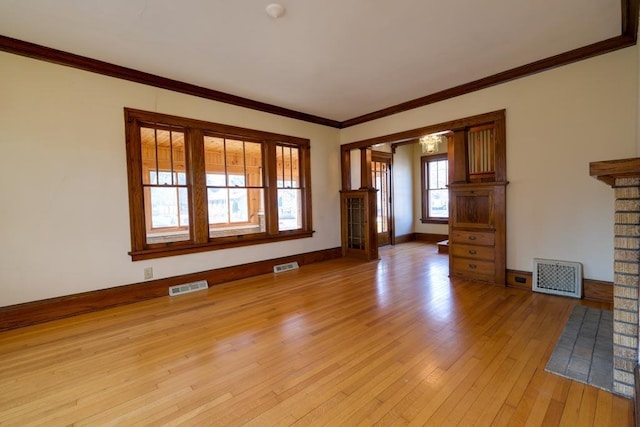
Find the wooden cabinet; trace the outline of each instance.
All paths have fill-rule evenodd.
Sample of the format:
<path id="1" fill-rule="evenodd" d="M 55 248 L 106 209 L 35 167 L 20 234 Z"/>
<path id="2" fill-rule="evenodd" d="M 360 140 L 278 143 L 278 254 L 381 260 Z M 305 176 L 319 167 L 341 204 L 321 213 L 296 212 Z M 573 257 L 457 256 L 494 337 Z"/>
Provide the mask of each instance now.
<path id="1" fill-rule="evenodd" d="M 449 239 L 450 269 L 450 275 L 504 285 L 506 268 L 505 263 L 505 230 L 504 211 L 501 207 L 504 203 L 505 184 L 459 184 L 450 186 L 450 197 L 451 209 Z"/>
<path id="2" fill-rule="evenodd" d="M 370 222 L 375 221 L 376 203 L 376 195 L 377 191 L 374 189 L 361 189 L 359 190 L 345 190 L 341 191 L 341 216 L 342 250 L 343 256 L 350 256 L 364 259 L 368 261 L 378 259 L 378 254 L 377 231 L 375 225 Z"/>
<path id="3" fill-rule="evenodd" d="M 503 116 L 495 121 L 477 126 L 454 130 L 454 135 L 449 144 L 450 183 L 449 188 L 450 203 L 449 240 L 450 275 L 485 282 L 505 285 L 506 267 L 506 168 L 504 120 Z"/>

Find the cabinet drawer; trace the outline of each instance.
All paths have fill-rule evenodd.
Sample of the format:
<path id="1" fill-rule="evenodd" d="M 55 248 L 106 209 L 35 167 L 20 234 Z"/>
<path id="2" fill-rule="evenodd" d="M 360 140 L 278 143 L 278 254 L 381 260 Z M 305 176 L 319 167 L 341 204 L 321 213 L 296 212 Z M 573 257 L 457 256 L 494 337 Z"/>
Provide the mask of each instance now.
<path id="1" fill-rule="evenodd" d="M 477 246 L 469 245 L 457 244 L 450 247 L 450 252 L 453 256 L 458 257 L 463 257 L 465 258 L 492 261 L 495 259 L 495 254 L 494 247 L 488 246 Z"/>
<path id="2" fill-rule="evenodd" d="M 493 232 L 477 232 L 469 231 L 453 230 L 451 233 L 450 238 L 453 243 L 458 243 L 478 245 L 489 246 L 494 246 L 495 236 Z"/>
<path id="3" fill-rule="evenodd" d="M 457 275 L 473 279 L 492 281 L 494 280 L 495 270 L 495 266 L 494 262 L 473 260 L 461 258 L 453 257 L 453 266 L 452 266 L 454 275 Z"/>

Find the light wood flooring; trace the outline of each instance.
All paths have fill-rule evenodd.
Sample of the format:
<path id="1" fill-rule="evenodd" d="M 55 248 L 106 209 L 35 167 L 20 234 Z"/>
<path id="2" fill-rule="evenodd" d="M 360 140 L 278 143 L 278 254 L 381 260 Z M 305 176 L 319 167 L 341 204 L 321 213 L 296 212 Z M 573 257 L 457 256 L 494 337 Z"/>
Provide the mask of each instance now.
<path id="1" fill-rule="evenodd" d="M 344 259 L 304 266 L 298 270 L 237 281 L 192 294 L 171 298 L 167 297 L 72 318 L 0 333 L 0 426 L 117 425 L 241 425 L 268 426 L 304 425 L 353 426 L 359 425 L 500 426 L 632 426 L 633 419 L 632 401 L 543 371 L 544 367 L 573 306 L 581 301 L 447 278 L 447 255 L 437 254 L 436 245 L 408 243 L 381 249 L 381 261 L 366 263 Z"/>

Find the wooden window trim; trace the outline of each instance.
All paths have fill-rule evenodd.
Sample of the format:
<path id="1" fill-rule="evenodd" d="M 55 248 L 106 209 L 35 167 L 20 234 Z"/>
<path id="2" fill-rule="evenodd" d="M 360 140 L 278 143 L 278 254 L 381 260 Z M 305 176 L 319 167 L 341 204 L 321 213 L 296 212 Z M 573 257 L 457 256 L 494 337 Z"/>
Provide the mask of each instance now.
<path id="1" fill-rule="evenodd" d="M 437 218 L 428 216 L 429 209 L 428 202 L 428 193 L 427 182 L 428 178 L 425 171 L 426 167 L 429 162 L 441 160 L 448 160 L 448 156 L 448 153 L 438 154 L 421 157 L 421 206 L 422 208 L 421 223 L 442 224 L 449 224 L 449 218 Z"/>
<path id="2" fill-rule="evenodd" d="M 131 243 L 130 255 L 133 261 L 193 253 L 302 238 L 307 238 L 313 236 L 311 198 L 310 143 L 308 139 L 214 123 L 133 109 L 125 108 L 126 145 Z M 204 145 L 204 135 L 219 134 L 227 138 L 237 138 L 247 141 L 258 142 L 263 145 L 263 153 L 265 200 L 264 206 L 267 225 L 266 232 L 261 233 L 210 238 L 207 211 L 207 202 Z M 139 127 L 143 125 L 159 126 L 158 124 L 172 128 L 183 128 L 185 133 L 185 155 L 188 169 L 187 174 L 187 185 L 189 192 L 190 220 L 190 239 L 186 241 L 147 244 L 146 239 L 146 227 L 142 173 L 142 158 Z M 295 230 L 278 231 L 275 153 L 276 145 L 288 145 L 299 149 L 302 227 Z"/>

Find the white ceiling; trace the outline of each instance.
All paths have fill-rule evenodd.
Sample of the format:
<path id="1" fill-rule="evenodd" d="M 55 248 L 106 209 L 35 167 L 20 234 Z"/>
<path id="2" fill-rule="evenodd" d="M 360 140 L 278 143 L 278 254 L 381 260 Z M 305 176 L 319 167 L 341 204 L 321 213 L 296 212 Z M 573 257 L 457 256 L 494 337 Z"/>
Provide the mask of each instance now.
<path id="1" fill-rule="evenodd" d="M 266 0 L 0 0 L 0 35 L 6 36 L 313 115 L 343 121 L 619 35 L 621 31 L 621 3 L 617 0 L 281 0 L 287 14 L 276 20 L 266 15 Z"/>

